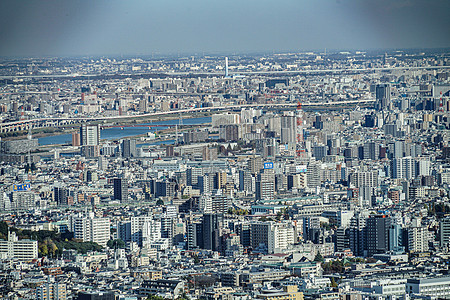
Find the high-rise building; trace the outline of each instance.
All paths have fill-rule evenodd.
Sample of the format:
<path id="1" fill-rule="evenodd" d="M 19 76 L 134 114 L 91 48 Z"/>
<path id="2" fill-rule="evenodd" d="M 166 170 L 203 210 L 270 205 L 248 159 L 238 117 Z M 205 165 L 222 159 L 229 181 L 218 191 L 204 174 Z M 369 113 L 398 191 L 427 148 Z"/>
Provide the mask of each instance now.
<path id="1" fill-rule="evenodd" d="M 369 143 L 365 143 L 363 147 L 363 157 L 364 159 L 377 160 L 379 159 L 379 143 L 373 142 L 367 142 Z"/>
<path id="2" fill-rule="evenodd" d="M 202 224 L 202 233 L 203 238 L 200 244 L 200 248 L 207 249 L 215 251 L 221 251 L 221 244 L 220 239 L 221 231 L 223 220 L 223 214 L 204 214 Z"/>
<path id="3" fill-rule="evenodd" d="M 441 220 L 439 224 L 440 247 L 446 249 L 450 248 L 450 217 L 448 217 L 441 219 Z"/>
<path id="4" fill-rule="evenodd" d="M 350 183 L 357 187 L 357 188 L 365 186 L 365 187 L 369 187 L 373 188 L 378 186 L 378 175 L 377 171 L 359 171 L 350 174 Z"/>
<path id="5" fill-rule="evenodd" d="M 391 101 L 391 96 L 390 85 L 388 84 L 380 84 L 378 85 L 377 85 L 375 90 L 377 107 L 378 110 L 383 110 L 390 109 Z"/>
<path id="6" fill-rule="evenodd" d="M 364 256 L 366 247 L 366 240 L 367 242 L 366 233 L 366 217 L 362 212 L 357 212 L 351 219 L 349 231 L 349 242 L 350 248 L 355 256 Z"/>
<path id="7" fill-rule="evenodd" d="M 372 256 L 373 254 L 384 253 L 390 250 L 389 243 L 389 230 L 392 224 L 391 218 L 385 215 L 372 215 L 366 220 L 367 232 L 367 250 L 368 256 Z"/>
<path id="8" fill-rule="evenodd" d="M 87 125 L 83 124 L 80 128 L 80 141 L 82 146 L 92 146 L 99 145 L 100 143 L 100 126 L 98 125 Z"/>
<path id="9" fill-rule="evenodd" d="M 429 235 L 428 231 L 426 227 L 421 225 L 420 219 L 416 219 L 412 221 L 412 226 L 408 228 L 407 232 L 408 238 L 408 252 L 413 253 L 417 252 L 420 253 L 429 251 L 428 243 L 429 239 Z"/>
<path id="10" fill-rule="evenodd" d="M 114 178 L 113 185 L 114 183 L 114 200 L 121 200 L 119 201 L 124 202 L 128 201 L 128 184 L 126 180 L 121 178 Z"/>
<path id="11" fill-rule="evenodd" d="M 292 224 L 286 223 L 274 223 L 271 227 L 268 234 L 268 253 L 279 253 L 284 250 L 285 250 L 291 245 L 295 243 L 295 233 L 294 228 Z"/>
<path id="12" fill-rule="evenodd" d="M 75 132 L 73 133 L 72 134 L 72 146 L 79 146 L 81 145 L 80 134 L 81 133 Z"/>
<path id="13" fill-rule="evenodd" d="M 287 144 L 290 143 L 296 143 L 296 139 L 297 135 L 296 133 L 297 125 L 297 118 L 294 116 L 282 116 L 281 119 L 281 143 Z"/>
<path id="14" fill-rule="evenodd" d="M 58 186 L 55 186 L 53 189 L 53 198 L 57 205 L 68 205 L 68 192 L 67 188 L 62 187 Z"/>
<path id="15" fill-rule="evenodd" d="M 74 233 L 74 238 L 82 240 L 84 242 L 94 242 L 105 247 L 110 238 L 110 222 L 109 218 L 99 218 L 95 217 L 93 212 L 88 213 L 71 216 L 69 218 L 69 230 Z"/>
<path id="16" fill-rule="evenodd" d="M 224 125 L 219 128 L 219 139 L 227 141 L 237 141 L 239 138 L 239 125 L 235 124 L 230 124 L 228 125 Z"/>
<path id="17" fill-rule="evenodd" d="M 122 157 L 127 158 L 136 157 L 137 155 L 136 140 L 134 139 L 124 139 L 122 143 Z"/>
<path id="18" fill-rule="evenodd" d="M 411 157 L 403 157 L 401 158 L 396 158 L 391 161 L 391 173 L 392 171 L 391 177 L 395 179 L 411 179 L 415 178 L 416 174 L 416 167 L 415 160 Z"/>

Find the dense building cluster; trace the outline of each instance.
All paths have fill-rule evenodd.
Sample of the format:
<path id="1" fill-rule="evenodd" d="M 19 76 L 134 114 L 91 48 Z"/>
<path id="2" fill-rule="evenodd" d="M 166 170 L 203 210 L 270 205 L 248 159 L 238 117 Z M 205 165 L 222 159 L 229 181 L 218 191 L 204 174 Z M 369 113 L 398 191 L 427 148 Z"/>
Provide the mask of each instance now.
<path id="1" fill-rule="evenodd" d="M 0 209 L 3 218 L 0 227 L 0 293 L 4 299 L 160 299 L 218 299 L 231 300 L 264 299 L 426 299 L 450 298 L 449 256 L 450 246 L 450 105 L 449 58 L 447 53 L 408 53 L 400 51 L 381 55 L 364 53 L 292 54 L 231 58 L 225 66 L 215 57 L 194 57 L 175 59 L 96 59 L 65 61 L 57 59 L 2 62 L 5 78 L 0 86 L 1 131 L 3 136 L 0 147 Z M 70 78 L 63 75 L 76 73 L 87 76 Z M 58 133 L 68 137 L 58 143 Z"/>

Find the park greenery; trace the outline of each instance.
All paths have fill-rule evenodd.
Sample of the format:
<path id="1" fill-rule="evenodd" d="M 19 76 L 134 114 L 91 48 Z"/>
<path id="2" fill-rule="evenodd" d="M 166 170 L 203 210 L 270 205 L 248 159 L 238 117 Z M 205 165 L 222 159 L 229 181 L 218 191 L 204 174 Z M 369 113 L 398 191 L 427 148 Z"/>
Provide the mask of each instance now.
<path id="1" fill-rule="evenodd" d="M 15 232 L 19 239 L 30 239 L 38 241 L 38 249 L 40 257 L 57 257 L 61 256 L 63 250 L 73 249 L 82 254 L 85 254 L 90 251 L 101 251 L 103 247 L 93 242 L 83 242 L 73 237 L 73 233 L 69 232 L 65 233 L 60 233 L 56 231 L 40 230 L 38 231 L 24 230 L 8 226 L 7 222 L 1 221 L 0 224 L 0 239 L 6 240 L 8 237 L 8 231 Z"/>

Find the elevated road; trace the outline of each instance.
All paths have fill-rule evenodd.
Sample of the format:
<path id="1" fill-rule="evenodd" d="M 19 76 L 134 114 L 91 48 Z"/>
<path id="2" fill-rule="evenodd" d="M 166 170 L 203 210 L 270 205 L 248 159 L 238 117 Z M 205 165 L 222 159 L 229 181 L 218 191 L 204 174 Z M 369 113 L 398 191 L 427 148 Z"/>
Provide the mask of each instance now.
<path id="1" fill-rule="evenodd" d="M 183 114 L 197 112 L 229 111 L 232 110 L 246 108 L 293 108 L 297 107 L 297 103 L 270 103 L 268 104 L 244 104 L 223 106 L 211 107 L 194 108 L 142 114 L 135 115 L 115 116 L 83 117 L 54 117 L 40 118 L 2 123 L 0 125 L 0 133 L 3 133 L 33 129 L 51 127 L 58 127 L 98 121 L 110 121 L 128 119 L 142 118 L 159 116 Z M 343 105 L 366 104 L 376 101 L 372 99 L 361 99 L 357 100 L 339 101 L 323 103 L 302 103 L 302 107 L 330 107 Z"/>

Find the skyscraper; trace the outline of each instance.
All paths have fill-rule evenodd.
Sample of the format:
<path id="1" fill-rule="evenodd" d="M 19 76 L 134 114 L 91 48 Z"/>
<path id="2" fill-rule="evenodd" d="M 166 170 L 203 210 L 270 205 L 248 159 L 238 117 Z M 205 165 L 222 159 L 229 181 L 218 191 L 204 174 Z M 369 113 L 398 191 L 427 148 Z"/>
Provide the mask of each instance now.
<path id="1" fill-rule="evenodd" d="M 281 119 L 281 142 L 285 144 L 290 143 L 296 143 L 296 134 L 297 122 L 296 117 L 292 116 L 282 116 Z"/>
<path id="2" fill-rule="evenodd" d="M 85 125 L 83 124 L 80 128 L 80 140 L 82 148 L 81 149 L 81 154 L 86 157 L 98 157 L 99 155 L 100 133 L 100 129 L 99 125 Z"/>
<path id="3" fill-rule="evenodd" d="M 368 256 L 379 253 L 384 253 L 390 250 L 389 243 L 389 233 L 391 226 L 392 222 L 391 218 L 385 215 L 372 215 L 366 220 L 367 228 L 367 246 Z"/>
<path id="4" fill-rule="evenodd" d="M 136 141 L 135 139 L 124 139 L 122 143 L 122 156 L 125 158 L 137 157 Z"/>
<path id="5" fill-rule="evenodd" d="M 87 125 L 83 124 L 80 128 L 80 141 L 82 146 L 92 146 L 99 145 L 100 143 L 100 129 L 99 125 Z"/>
<path id="6" fill-rule="evenodd" d="M 390 109 L 391 100 L 390 91 L 390 85 L 388 84 L 380 84 L 376 86 L 376 91 L 375 89 L 376 95 L 377 110 L 383 110 Z"/>
<path id="7" fill-rule="evenodd" d="M 198 246 L 204 249 L 209 249 L 215 251 L 220 251 L 221 246 L 220 239 L 220 230 L 222 225 L 223 219 L 223 215 L 219 214 L 205 214 L 203 217 L 202 227 L 203 239 L 203 244 Z"/>
<path id="8" fill-rule="evenodd" d="M 114 200 L 119 200 L 122 202 L 124 202 L 128 200 L 128 185 L 126 181 L 126 180 L 119 178 L 115 178 L 114 181 Z"/>

